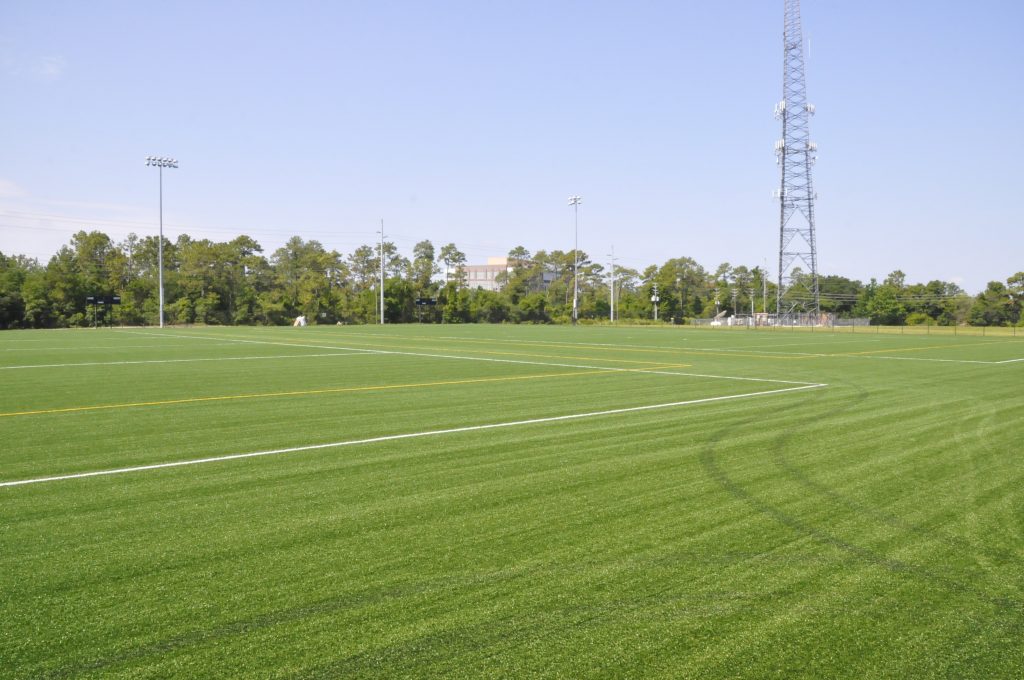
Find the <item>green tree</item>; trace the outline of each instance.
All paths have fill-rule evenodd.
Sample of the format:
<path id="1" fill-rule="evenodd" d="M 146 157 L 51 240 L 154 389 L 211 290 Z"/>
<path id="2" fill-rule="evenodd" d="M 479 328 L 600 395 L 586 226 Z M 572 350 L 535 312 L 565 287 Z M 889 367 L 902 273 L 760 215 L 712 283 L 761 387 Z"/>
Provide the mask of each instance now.
<path id="1" fill-rule="evenodd" d="M 445 284 L 454 281 L 457 289 L 466 286 L 466 274 L 464 268 L 467 260 L 465 254 L 456 247 L 454 243 L 449 243 L 442 247 L 439 254 L 439 258 L 445 265 Z"/>
<path id="2" fill-rule="evenodd" d="M 1009 316 L 1009 321 L 1016 325 L 1020 325 L 1024 324 L 1024 272 L 1018 272 L 1008 278 L 1006 282 L 1007 286 L 1007 293 L 1010 299 Z"/>
<path id="3" fill-rule="evenodd" d="M 465 323 L 471 321 L 470 310 L 470 291 L 464 286 L 459 285 L 457 281 L 452 280 L 446 284 L 439 295 L 439 304 L 442 308 L 442 318 L 445 323 Z"/>
<path id="4" fill-rule="evenodd" d="M 272 254 L 270 260 L 275 276 L 275 285 L 269 296 L 265 296 L 264 309 L 273 314 L 278 322 L 300 315 L 306 315 L 311 321 L 334 318 L 337 302 L 333 283 L 339 271 L 343 270 L 342 257 L 335 251 L 327 251 L 317 240 L 304 241 L 296 235 Z"/>
<path id="5" fill-rule="evenodd" d="M 840 317 L 848 317 L 852 315 L 863 286 L 861 282 L 852 280 L 845 277 L 834 275 L 819 276 L 819 291 L 821 308 L 822 312 L 833 313 Z"/>
<path id="6" fill-rule="evenodd" d="M 0 329 L 14 328 L 26 325 L 26 307 L 23 289 L 30 273 L 39 269 L 38 263 L 33 260 L 19 256 L 9 257 L 0 252 Z"/>
<path id="7" fill-rule="evenodd" d="M 867 312 L 873 324 L 882 325 L 899 325 L 903 323 L 907 314 L 906 308 L 899 300 L 897 288 L 890 284 L 882 283 L 874 292 L 867 304 Z"/>
<path id="8" fill-rule="evenodd" d="M 970 311 L 969 319 L 971 324 L 977 326 L 999 326 L 1006 325 L 1012 321 L 1014 305 L 1007 288 L 1003 283 L 996 281 L 988 282 L 986 289 L 976 297 Z"/>
<path id="9" fill-rule="evenodd" d="M 440 271 L 435 262 L 435 250 L 433 245 L 428 239 L 416 244 L 413 251 L 413 257 L 409 273 L 409 277 L 412 281 L 417 292 L 423 294 L 430 290 L 434 276 Z"/>
<path id="10" fill-rule="evenodd" d="M 511 308 L 506 297 L 497 292 L 481 289 L 477 289 L 471 293 L 469 311 L 471 319 L 478 322 L 499 323 L 507 321 L 511 316 Z"/>
<path id="11" fill-rule="evenodd" d="M 515 313 L 515 320 L 533 323 L 546 323 L 552 321 L 547 309 L 547 297 L 540 293 L 530 293 L 520 300 Z"/>
<path id="12" fill-rule="evenodd" d="M 519 245 L 511 249 L 508 253 L 508 264 L 515 272 L 519 272 L 529 266 L 530 262 L 530 252 L 523 246 Z"/>

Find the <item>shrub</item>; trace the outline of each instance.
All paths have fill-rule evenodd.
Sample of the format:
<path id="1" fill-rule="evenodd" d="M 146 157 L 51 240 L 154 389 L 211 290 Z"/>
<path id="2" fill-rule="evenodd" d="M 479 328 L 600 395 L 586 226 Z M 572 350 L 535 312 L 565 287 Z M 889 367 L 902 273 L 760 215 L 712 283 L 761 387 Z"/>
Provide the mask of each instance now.
<path id="1" fill-rule="evenodd" d="M 921 325 L 934 325 L 935 321 L 932 317 L 922 312 L 915 312 L 908 315 L 905 320 L 906 325 L 910 326 Z"/>

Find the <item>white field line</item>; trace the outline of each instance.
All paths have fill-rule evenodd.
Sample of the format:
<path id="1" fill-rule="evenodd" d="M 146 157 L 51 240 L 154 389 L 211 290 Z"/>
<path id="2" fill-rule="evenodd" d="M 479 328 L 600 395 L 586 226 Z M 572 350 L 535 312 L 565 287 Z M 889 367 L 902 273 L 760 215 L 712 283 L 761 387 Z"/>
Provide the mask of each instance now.
<path id="1" fill-rule="evenodd" d="M 318 345 L 245 339 L 226 339 L 214 336 L 182 335 L 164 333 L 159 336 L 195 339 L 217 340 L 221 343 L 235 342 L 321 349 L 337 349 L 359 353 L 390 354 L 468 360 L 586 368 L 604 368 L 589 366 L 575 366 L 568 364 L 490 359 L 449 355 L 407 352 L 395 350 L 383 350 L 327 345 Z M 1016 359 L 1001 361 L 944 359 L 917 357 L 900 357 L 881 355 L 863 355 L 793 352 L 777 352 L 766 350 L 757 350 L 763 354 L 774 354 L 784 356 L 798 356 L 828 358 L 848 358 L 972 364 L 995 365 L 1024 361 L 1024 359 Z M 742 352 L 750 350 L 628 345 L 617 345 L 613 343 L 580 343 L 547 341 L 495 340 L 496 342 L 550 345 L 572 345 L 602 347 L 615 347 L 706 352 Z M 711 378 L 797 384 L 812 384 L 805 382 L 776 380 L 730 376 L 677 373 L 680 375 Z M 608 369 L 610 370 L 652 372 L 641 369 Z M 448 339 L 459 340 L 457 336 L 438 336 L 438 339 Z M 360 337 L 380 337 L 373 334 L 361 333 Z M 140 333 L 148 335 L 157 335 L 150 333 Z"/>
<path id="2" fill-rule="evenodd" d="M 258 457 L 278 455 L 300 452 L 426 437 L 566 421 L 694 405 L 792 392 L 827 387 L 827 384 L 809 384 L 800 386 L 748 393 L 640 406 L 522 420 L 382 436 L 361 439 L 217 456 L 188 460 L 69 474 L 20 480 L 0 482 L 0 488 L 101 476 L 108 476 Z"/>
<path id="3" fill-rule="evenodd" d="M 106 350 L 135 349 L 141 348 L 148 349 L 159 348 L 167 345 L 155 342 L 154 343 L 143 345 L 106 345 L 81 347 L 77 346 L 62 346 L 15 348 L 7 348 L 2 351 L 9 352 L 50 351 L 58 352 L 63 351 L 92 350 Z M 232 344 L 224 341 L 216 343 L 212 343 L 211 346 Z M 186 342 L 174 346 L 181 347 L 187 346 Z"/>
<path id="4" fill-rule="evenodd" d="M 535 341 L 495 339 L 494 342 L 515 344 L 565 346 L 578 346 L 662 350 L 685 352 L 718 353 L 716 352 L 769 354 L 785 357 L 849 358 L 911 360 L 930 362 L 976 364 L 999 364 L 1008 362 L 997 361 L 942 359 L 903 357 L 855 355 L 838 353 L 781 351 L 762 349 L 756 346 L 717 348 L 623 344 L 609 343 L 594 343 L 559 341 Z M 882 342 L 878 339 L 829 341 L 833 344 L 871 342 Z M 459 336 L 438 336 L 438 339 L 460 340 Z M 358 333 L 359 337 L 381 337 L 373 334 Z M 784 343 L 791 345 L 806 345 L 811 343 Z M 781 344 L 763 346 L 785 346 Z"/>
<path id="5" fill-rule="evenodd" d="M 531 344 L 580 346 L 637 349 L 710 352 L 756 352 L 761 353 L 799 356 L 806 355 L 817 356 L 809 353 L 784 351 L 783 352 L 761 349 L 765 347 L 798 346 L 805 346 L 812 343 L 805 342 L 795 343 L 780 343 L 761 345 L 737 346 L 725 348 L 710 348 L 704 347 L 682 346 L 638 345 L 633 344 L 599 343 L 556 341 L 537 341 L 498 339 L 494 342 Z M 846 340 L 844 341 L 835 341 L 829 344 L 859 343 L 861 340 Z M 455 336 L 439 336 L 440 339 L 460 340 L 465 339 Z M 866 342 L 882 342 L 877 339 L 871 339 Z M 361 334 L 365 336 L 371 336 L 371 334 Z"/>
<path id="6" fill-rule="evenodd" d="M 903 357 L 883 355 L 861 355 L 845 353 L 815 353 L 762 351 L 763 354 L 770 354 L 825 358 L 843 358 L 854 359 L 911 361 L 941 363 L 977 364 L 986 365 L 995 365 L 1020 361 L 1024 361 L 1024 359 L 1015 359 L 1007 361 L 950 359 L 919 357 Z"/>
<path id="7" fill-rule="evenodd" d="M 574 364 L 561 362 L 547 362 L 445 354 L 394 350 L 384 350 L 334 346 L 313 345 L 297 343 L 288 343 L 243 339 L 235 339 L 234 342 L 260 344 L 283 345 L 293 347 L 304 347 L 322 349 L 333 349 L 350 351 L 356 354 L 360 353 L 419 357 L 497 363 L 573 368 L 614 372 L 640 373 L 741 381 L 810 386 L 820 384 L 811 382 L 695 373 L 687 372 Z M 214 339 L 209 336 L 190 335 L 181 337 L 190 337 L 196 339 Z"/>
<path id="8" fill-rule="evenodd" d="M 390 353 L 384 350 L 377 350 L 373 349 L 341 347 L 333 345 L 317 345 L 305 343 L 279 342 L 238 338 L 227 339 L 213 336 L 207 336 L 194 334 L 186 335 L 167 333 L 151 333 L 134 331 L 125 331 L 138 335 L 145 335 L 155 337 L 171 337 L 195 340 L 216 340 L 227 344 L 234 343 L 254 344 L 291 347 L 299 347 L 316 349 L 345 350 L 357 353 L 384 354 L 382 353 Z"/>
<path id="9" fill-rule="evenodd" d="M 1016 362 L 1024 359 L 1016 359 L 1005 361 L 943 359 L 907 357 L 853 355 L 840 353 L 779 351 L 763 349 L 761 347 L 775 347 L 789 345 L 797 346 L 811 344 L 805 342 L 755 346 L 742 346 L 726 348 L 712 348 L 677 346 L 660 346 L 606 343 L 565 342 L 561 341 L 532 341 L 499 339 L 494 342 L 518 344 L 583 346 L 637 349 L 647 349 L 710 353 L 721 352 L 770 354 L 784 356 L 839 358 L 883 359 L 951 363 L 982 364 L 999 364 Z M 882 342 L 878 339 L 830 341 L 830 344 L 843 344 L 869 342 Z M 441 339 L 460 340 L 458 336 L 437 336 Z M 363 333 L 360 337 L 380 337 Z"/>
<path id="10" fill-rule="evenodd" d="M 151 360 L 137 360 L 98 362 L 89 362 L 54 364 L 30 365 L 0 366 L 0 370 L 30 369 L 37 368 L 54 368 L 96 366 L 130 365 L 149 364 L 184 363 L 198 362 L 284 359 L 318 357 L 351 356 L 355 354 L 364 354 L 361 352 L 340 352 L 336 353 L 297 354 L 287 355 L 250 356 L 232 357 L 177 359 Z"/>
<path id="11" fill-rule="evenodd" d="M 872 359 L 885 360 L 910 361 L 948 363 L 977 364 L 985 364 L 994 365 L 1008 362 L 1002 361 L 974 360 L 942 359 L 938 358 L 910 357 L 901 357 L 880 355 L 874 356 L 841 355 L 850 358 Z"/>
<path id="12" fill-rule="evenodd" d="M 877 338 L 865 339 L 841 339 L 833 340 L 832 337 L 843 337 L 831 334 L 824 334 L 814 337 L 829 338 L 823 341 L 830 345 L 837 344 L 845 344 L 869 342 L 880 342 L 883 340 Z M 751 345 L 746 347 L 752 348 L 769 347 L 796 346 L 814 344 L 814 342 L 802 341 L 804 342 L 786 342 L 770 343 L 763 345 Z"/>
<path id="13" fill-rule="evenodd" d="M 580 342 L 558 341 L 542 341 L 499 339 L 487 339 L 488 342 L 515 344 L 555 346 L 638 349 L 645 350 L 663 350 L 683 352 L 703 352 L 707 353 L 722 352 L 756 352 L 762 354 L 777 354 L 785 356 L 800 356 L 804 355 L 817 356 L 808 353 L 796 352 L 780 352 L 768 350 L 759 350 L 753 347 L 749 348 L 712 348 L 685 346 L 670 346 Z M 359 337 L 378 338 L 382 336 L 368 333 L 347 333 L 351 335 L 358 335 Z M 466 340 L 457 336 L 436 336 L 440 340 Z M 799 345 L 805 345 L 808 343 L 792 343 Z M 421 338 L 427 340 L 436 338 Z"/>

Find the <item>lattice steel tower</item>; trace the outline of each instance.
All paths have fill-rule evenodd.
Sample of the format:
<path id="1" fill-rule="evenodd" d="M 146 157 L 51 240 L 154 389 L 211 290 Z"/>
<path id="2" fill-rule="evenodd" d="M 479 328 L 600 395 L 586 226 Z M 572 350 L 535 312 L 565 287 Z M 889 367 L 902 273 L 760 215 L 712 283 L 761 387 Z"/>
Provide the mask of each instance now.
<path id="1" fill-rule="evenodd" d="M 777 161 L 781 169 L 781 185 L 777 195 L 780 201 L 780 228 L 777 309 L 780 319 L 800 312 L 820 315 L 814 204 L 816 197 L 813 187 L 811 168 L 816 160 L 817 145 L 810 141 L 809 119 L 814 113 L 814 105 L 807 103 L 804 54 L 799 0 L 785 0 L 784 41 L 783 99 L 776 107 L 775 116 L 782 121 L 782 139 L 776 142 Z"/>

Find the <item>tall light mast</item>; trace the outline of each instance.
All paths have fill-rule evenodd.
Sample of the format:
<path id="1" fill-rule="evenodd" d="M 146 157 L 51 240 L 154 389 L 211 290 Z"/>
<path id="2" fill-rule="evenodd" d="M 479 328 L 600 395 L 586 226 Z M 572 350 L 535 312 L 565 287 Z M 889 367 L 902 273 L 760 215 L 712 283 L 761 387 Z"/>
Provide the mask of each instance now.
<path id="1" fill-rule="evenodd" d="M 777 196 L 780 202 L 780 225 L 777 311 L 780 322 L 798 312 L 810 313 L 818 317 L 820 309 L 814 206 L 816 198 L 813 187 L 811 170 L 816 159 L 817 145 L 810 140 L 809 123 L 815 109 L 806 99 L 805 63 L 799 0 L 785 0 L 784 42 L 783 100 L 776 106 L 775 115 L 782 123 L 782 139 L 776 142 L 775 150 L 781 170 L 781 183 Z"/>
<path id="2" fill-rule="evenodd" d="M 610 270 L 610 322 L 614 323 L 615 319 L 615 305 L 616 297 L 615 292 L 616 282 L 616 258 L 614 252 L 614 244 L 609 255 L 611 265 Z"/>
<path id="3" fill-rule="evenodd" d="M 577 324 L 578 316 L 578 269 L 579 265 L 578 234 L 578 208 L 582 201 L 580 196 L 577 195 L 569 197 L 568 205 L 574 208 L 574 249 L 573 272 L 573 295 L 572 318 L 573 325 Z"/>
<path id="4" fill-rule="evenodd" d="M 380 237 L 380 244 L 379 283 L 379 294 L 380 316 L 379 321 L 382 326 L 385 322 L 385 300 L 384 293 L 385 271 L 384 244 L 385 233 L 384 232 L 384 222 L 382 217 L 381 222 L 381 227 L 379 231 Z"/>
<path id="5" fill-rule="evenodd" d="M 158 300 L 159 327 L 164 328 L 164 288 L 163 273 L 164 269 L 163 260 L 163 207 L 162 174 L 163 168 L 178 168 L 178 161 L 172 158 L 149 156 L 146 160 L 146 166 L 158 168 L 159 174 L 159 230 L 158 253 Z"/>

